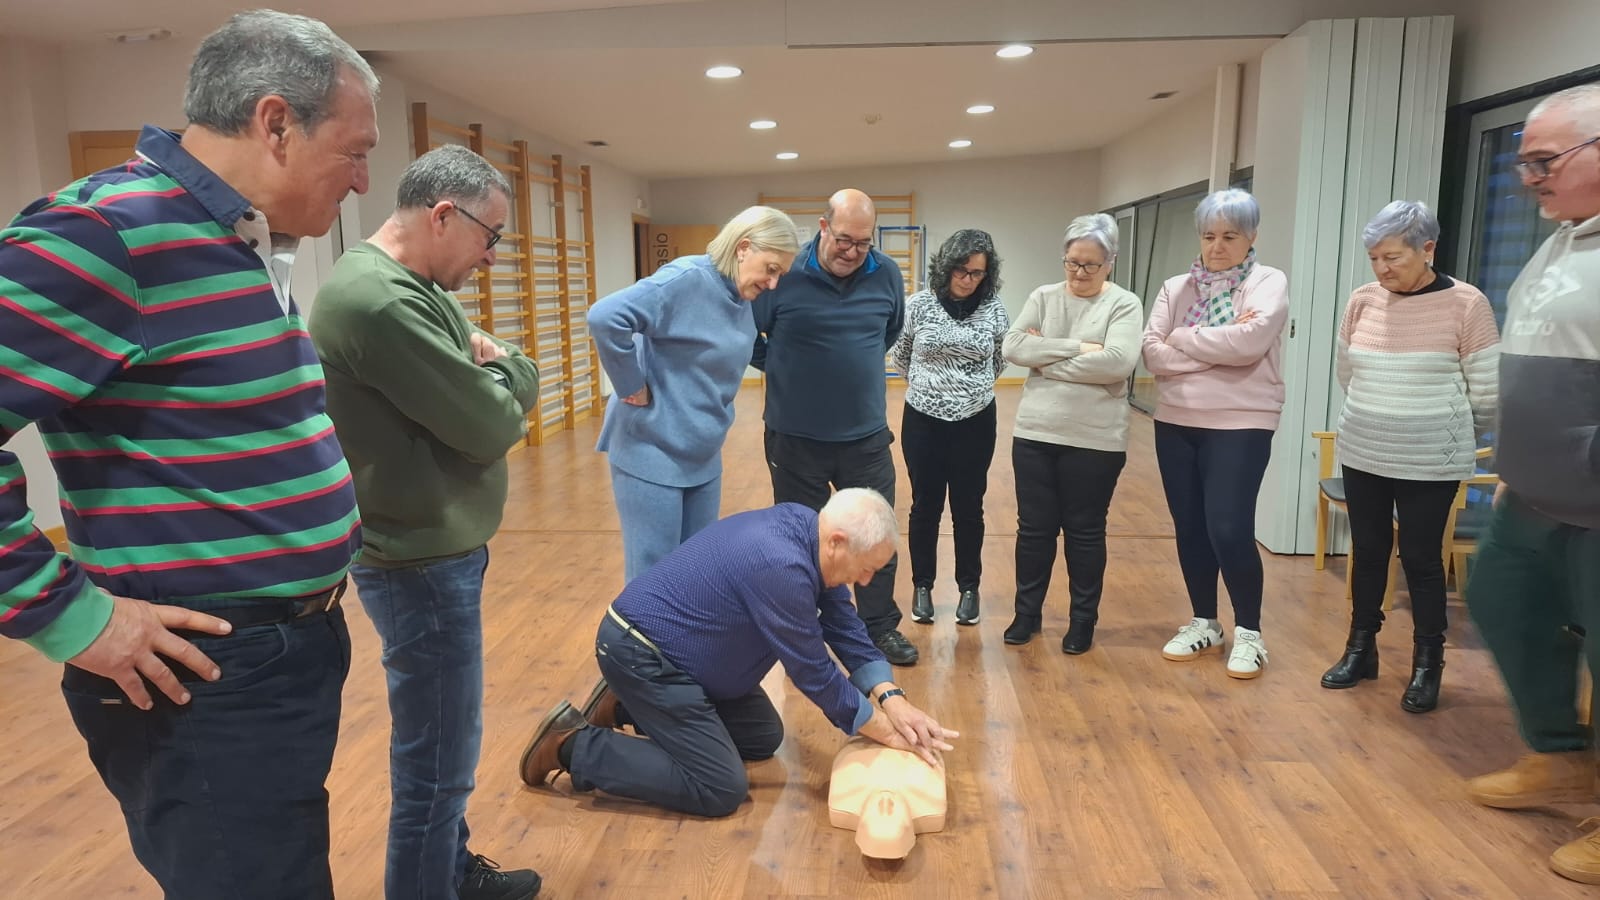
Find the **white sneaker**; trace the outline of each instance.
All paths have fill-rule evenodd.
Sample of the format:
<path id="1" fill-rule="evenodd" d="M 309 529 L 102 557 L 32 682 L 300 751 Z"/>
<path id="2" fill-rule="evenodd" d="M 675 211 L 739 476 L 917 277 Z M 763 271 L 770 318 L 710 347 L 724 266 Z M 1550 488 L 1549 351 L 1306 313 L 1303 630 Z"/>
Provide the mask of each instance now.
<path id="1" fill-rule="evenodd" d="M 1263 643 L 1260 632 L 1236 627 L 1232 649 L 1227 665 L 1227 674 L 1231 677 L 1239 679 L 1252 679 L 1258 677 L 1268 660 L 1268 655 Z"/>
<path id="2" fill-rule="evenodd" d="M 1210 651 L 1222 649 L 1224 637 L 1219 625 L 1215 625 L 1209 620 L 1195 617 L 1191 622 L 1180 628 L 1174 637 L 1167 642 L 1162 651 L 1163 657 L 1169 660 L 1182 661 L 1191 661 Z"/>

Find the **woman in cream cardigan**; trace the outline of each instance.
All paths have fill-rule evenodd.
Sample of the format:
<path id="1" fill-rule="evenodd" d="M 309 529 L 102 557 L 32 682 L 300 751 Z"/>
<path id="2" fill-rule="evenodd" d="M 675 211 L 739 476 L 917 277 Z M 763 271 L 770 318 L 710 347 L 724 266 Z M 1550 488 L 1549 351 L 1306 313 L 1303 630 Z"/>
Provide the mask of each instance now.
<path id="1" fill-rule="evenodd" d="M 1175 530 L 1177 550 L 1194 617 L 1162 648 L 1165 659 L 1187 662 L 1223 646 L 1224 637 L 1218 617 L 1218 574 L 1227 586 L 1236 623 L 1226 674 L 1239 679 L 1257 678 L 1268 660 L 1259 626 L 1264 574 L 1254 535 L 1256 502 L 1285 395 L 1281 369 L 1281 334 L 1287 318 L 1287 279 L 1282 271 L 1257 263 L 1253 245 L 1261 216 L 1255 198 L 1242 190 L 1223 190 L 1207 196 L 1195 210 L 1201 250 L 1189 272 L 1167 279 L 1153 307 L 1143 341 L 1146 367 L 1155 375 L 1158 392 L 1155 432 L 1157 458 Z"/>
<path id="2" fill-rule="evenodd" d="M 1143 307 L 1137 296 L 1107 280 L 1116 255 L 1119 234 L 1114 218 L 1100 214 L 1075 218 L 1064 236 L 1063 262 L 1066 281 L 1034 289 L 1004 339 L 1002 353 L 1009 362 L 1029 368 L 1015 422 L 1012 454 L 1018 507 L 1015 618 L 1004 634 L 1006 644 L 1024 644 L 1041 630 L 1042 610 L 1054 562 L 1058 536 L 1064 533 L 1071 602 L 1069 628 L 1062 642 L 1063 653 L 1080 654 L 1091 648 L 1106 566 L 1105 528 L 1112 495 L 1126 460 L 1129 378 L 1137 362 Z"/>

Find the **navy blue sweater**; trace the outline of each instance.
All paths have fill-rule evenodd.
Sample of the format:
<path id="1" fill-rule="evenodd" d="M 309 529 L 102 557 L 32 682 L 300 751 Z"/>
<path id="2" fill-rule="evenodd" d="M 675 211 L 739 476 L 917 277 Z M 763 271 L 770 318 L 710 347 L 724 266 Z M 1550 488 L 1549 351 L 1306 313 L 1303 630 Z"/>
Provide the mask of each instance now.
<path id="1" fill-rule="evenodd" d="M 642 575 L 629 582 L 613 605 L 619 614 L 656 644 L 662 654 L 703 688 L 711 700 L 735 699 L 753 692 L 775 663 L 782 662 L 791 681 L 840 729 L 853 735 L 872 715 L 865 691 L 892 678 L 888 663 L 869 638 L 845 587 L 826 588 L 819 567 L 818 513 L 797 503 L 781 505 L 733 515 L 703 529 Z M 831 648 L 852 675 L 847 679 L 827 651 Z"/>
<path id="2" fill-rule="evenodd" d="M 903 281 L 898 267 L 889 257 L 875 250 L 857 271 L 845 279 L 835 278 L 817 263 L 818 236 L 798 254 L 796 263 L 773 290 L 764 293 L 753 303 L 757 336 L 751 365 L 766 372 L 765 424 L 775 432 L 821 441 L 842 442 L 866 438 L 886 428 L 885 356 L 903 328 L 905 304 Z"/>

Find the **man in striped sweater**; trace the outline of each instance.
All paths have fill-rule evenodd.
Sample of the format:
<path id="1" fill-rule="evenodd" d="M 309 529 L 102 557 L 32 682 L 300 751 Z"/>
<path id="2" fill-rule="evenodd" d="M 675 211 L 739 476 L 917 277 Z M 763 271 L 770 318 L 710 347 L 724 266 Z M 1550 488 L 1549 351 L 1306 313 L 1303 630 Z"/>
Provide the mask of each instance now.
<path id="1" fill-rule="evenodd" d="M 353 49 L 318 21 L 261 10 L 237 16 L 200 44 L 184 101 L 190 125 L 184 136 L 146 127 L 133 160 L 81 180 L 29 206 L 0 236 L 0 438 L 36 422 L 57 474 L 70 553 L 59 554 L 33 523 L 19 459 L 0 451 L 0 632 L 66 664 L 62 691 L 99 774 L 123 808 L 134 852 L 170 898 L 331 898 L 326 779 L 334 748 L 350 643 L 337 600 L 361 536 L 350 475 L 324 406 L 322 372 L 288 288 L 298 239 L 327 233 L 346 194 L 367 189 L 366 153 L 376 144 L 375 74 Z"/>
<path id="2" fill-rule="evenodd" d="M 1497 466 L 1502 482 L 1490 527 L 1481 541 L 1467 593 L 1468 606 L 1504 678 L 1529 753 L 1510 768 L 1472 779 L 1468 790 L 1475 801 L 1496 808 L 1526 808 L 1561 802 L 1592 803 L 1598 798 L 1592 730 L 1576 710 L 1576 671 L 1584 654 L 1590 673 L 1600 679 L 1600 85 L 1591 84 L 1554 94 L 1533 109 L 1523 130 L 1517 169 L 1545 216 L 1563 223 L 1536 252 L 1510 289 L 1502 341 Z M 1549 862 L 1560 875 L 1585 883 L 1600 884 L 1600 829 L 1557 849 Z"/>

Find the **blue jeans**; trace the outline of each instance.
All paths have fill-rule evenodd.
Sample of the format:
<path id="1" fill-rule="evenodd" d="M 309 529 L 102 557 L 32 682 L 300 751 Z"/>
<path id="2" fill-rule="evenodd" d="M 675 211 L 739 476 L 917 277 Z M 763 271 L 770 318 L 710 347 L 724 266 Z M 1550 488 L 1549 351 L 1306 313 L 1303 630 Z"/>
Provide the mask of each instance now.
<path id="1" fill-rule="evenodd" d="M 332 900 L 326 782 L 337 738 L 342 689 L 349 663 L 349 639 L 341 610 L 284 623 L 241 628 L 226 637 L 201 636 L 192 641 L 222 669 L 222 679 L 206 683 L 175 664 L 193 699 L 180 707 L 155 690 L 150 712 L 132 706 L 114 681 L 66 665 L 61 690 L 96 770 L 121 807 L 135 855 L 161 887 L 167 900 Z"/>
<path id="2" fill-rule="evenodd" d="M 718 519 L 720 505 L 721 475 L 706 483 L 686 488 L 658 484 L 638 478 L 612 466 L 611 471 L 614 496 L 619 517 L 624 548 L 625 580 L 630 581 L 642 574 L 686 540 Z"/>
<path id="3" fill-rule="evenodd" d="M 465 814 L 481 749 L 483 684 L 481 594 L 488 558 L 487 546 L 461 556 L 405 568 L 380 568 L 356 564 L 350 569 L 358 595 L 382 641 L 392 727 L 390 750 L 391 806 L 385 878 L 386 898 L 454 898 L 470 862 Z"/>
<path id="4" fill-rule="evenodd" d="M 570 772 L 575 789 L 586 790 L 597 788 L 618 796 L 646 801 L 675 811 L 716 818 L 732 814 L 748 795 L 748 780 L 743 761 L 768 759 L 775 754 L 783 738 L 783 721 L 761 687 L 742 697 L 713 702 L 689 676 L 605 616 L 599 628 L 595 644 L 599 668 L 631 724 L 648 738 L 600 728 L 585 728 L 573 736 Z"/>

